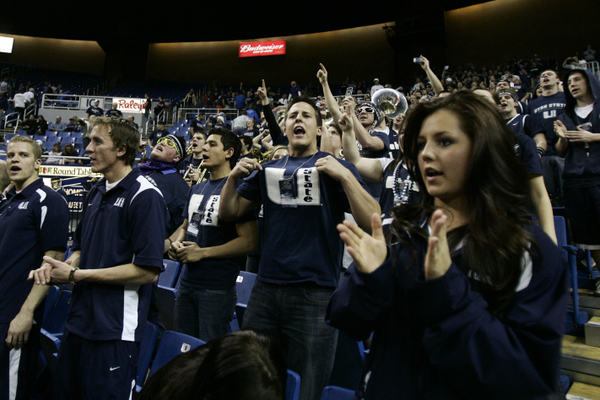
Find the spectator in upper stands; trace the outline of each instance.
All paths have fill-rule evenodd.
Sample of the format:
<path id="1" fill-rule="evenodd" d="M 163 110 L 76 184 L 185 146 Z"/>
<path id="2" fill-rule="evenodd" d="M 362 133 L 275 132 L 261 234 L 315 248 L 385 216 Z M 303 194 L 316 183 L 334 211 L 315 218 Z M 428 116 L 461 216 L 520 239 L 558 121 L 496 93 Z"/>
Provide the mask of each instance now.
<path id="1" fill-rule="evenodd" d="M 71 142 L 67 142 L 69 143 L 66 143 L 62 151 L 62 156 L 66 156 L 77 157 L 79 156 L 79 152 L 76 150 Z M 78 163 L 78 160 L 74 158 L 63 158 L 63 164 L 67 165 L 68 164 L 74 164 Z"/>
<path id="2" fill-rule="evenodd" d="M 166 111 L 168 107 L 165 100 L 162 95 L 160 97 L 159 95 L 159 100 L 156 107 L 154 109 L 154 117 L 159 120 L 164 122 L 166 119 Z"/>
<path id="3" fill-rule="evenodd" d="M 4 193 L 6 188 L 11 184 L 11 180 L 8 175 L 7 168 L 7 162 L 4 160 L 0 160 L 0 203 L 4 198 Z"/>
<path id="4" fill-rule="evenodd" d="M 78 132 L 82 130 L 82 127 L 77 116 L 72 116 L 74 117 L 69 118 L 69 124 L 65 127 L 64 131 L 74 132 Z"/>
<path id="5" fill-rule="evenodd" d="M 92 104 L 86 111 L 86 117 L 89 121 L 90 116 L 94 116 L 101 117 L 104 115 L 103 109 L 99 107 L 100 102 L 99 100 L 95 100 Z"/>
<path id="6" fill-rule="evenodd" d="M 600 235 L 598 227 L 600 223 L 600 83 L 597 77 L 589 71 L 583 70 L 568 71 L 563 80 L 568 83 L 565 91 L 566 103 L 565 112 L 559 116 L 554 125 L 558 140 L 555 146 L 557 154 L 565 158 L 564 175 L 565 180 L 564 184 L 565 208 L 570 221 L 574 241 L 579 247 L 590 250 L 596 265 L 600 265 Z M 600 295 L 600 281 L 597 281 L 594 295 Z"/>
<path id="7" fill-rule="evenodd" d="M 2 92 L 7 93 L 9 88 L 8 85 L 8 78 L 4 77 L 0 83 L 0 92 Z"/>
<path id="8" fill-rule="evenodd" d="M 190 91 L 188 92 L 183 100 L 183 106 L 187 108 L 193 108 L 198 106 L 198 98 L 194 90 L 195 89 L 190 89 Z"/>
<path id="9" fill-rule="evenodd" d="M 566 69 L 577 69 L 581 68 L 578 57 L 574 56 L 575 57 L 567 57 L 564 62 L 563 61 L 562 67 Z"/>
<path id="10" fill-rule="evenodd" d="M 18 113 L 20 121 L 21 120 L 23 120 L 25 107 L 26 108 L 28 105 L 27 99 L 23 94 L 22 88 L 16 91 L 18 92 L 13 96 L 13 103 L 14 111 Z"/>
<path id="11" fill-rule="evenodd" d="M 0 347 L 0 399 L 30 399 L 36 386 L 40 345 L 39 332 L 43 322 L 44 307 L 38 307 L 44 300 L 50 286 L 27 280 L 29 272 L 42 266 L 44 255 L 63 260 L 68 238 L 69 210 L 63 198 L 53 190 L 45 185 L 38 175 L 38 171 L 41 164 L 41 148 L 29 137 L 17 136 L 9 142 L 7 149 L 7 163 L 0 165 L 7 171 L 0 174 L 13 181 L 14 185 L 0 203 L 0 273 L 0 337 L 4 342 Z M 0 182 L 1 189 L 4 189 L 4 182 Z"/>
<path id="12" fill-rule="evenodd" d="M 561 197 L 563 192 L 562 187 L 562 179 L 564 167 L 564 159 L 557 156 L 554 148 L 554 144 L 556 140 L 553 123 L 564 111 L 566 103 L 564 92 L 559 91 L 559 84 L 560 80 L 556 72 L 552 70 L 544 70 L 540 76 L 540 84 L 542 91 L 542 95 L 530 102 L 529 107 L 531 119 L 531 132 L 535 141 L 539 153 L 542 157 L 542 165 L 545 185 L 549 193 L 551 199 L 555 205 L 562 205 Z"/>
<path id="13" fill-rule="evenodd" d="M 355 398 L 374 399 L 456 399 L 460 398 L 487 399 L 532 398 L 555 392 L 560 368 L 562 339 L 568 294 L 567 287 L 568 271 L 559 249 L 521 210 L 526 198 L 527 177 L 514 154 L 514 142 L 496 108 L 471 92 L 460 91 L 439 101 L 419 104 L 408 114 L 403 144 L 407 166 L 415 174 L 421 195 L 419 203 L 400 207 L 395 210 L 387 247 L 379 215 L 372 217 L 372 237 L 347 220 L 338 229 L 354 260 L 331 300 L 327 317 L 330 324 L 346 332 L 355 340 L 364 340 L 373 333 L 372 347 Z"/>
<path id="14" fill-rule="evenodd" d="M 38 114 L 37 119 L 38 124 L 37 133 L 41 135 L 45 135 L 47 130 L 48 130 L 48 124 L 43 115 L 39 115 Z"/>
<path id="15" fill-rule="evenodd" d="M 235 107 L 237 110 L 241 110 L 245 109 L 247 100 L 245 95 L 244 95 L 242 91 L 239 92 L 241 93 L 236 94 L 234 98 L 235 100 Z"/>
<path id="16" fill-rule="evenodd" d="M 151 111 L 152 111 L 152 101 L 149 94 L 147 93 L 145 94 L 144 111 L 144 116 L 147 122 L 148 118 L 149 119 Z"/>
<path id="17" fill-rule="evenodd" d="M 596 60 L 595 55 L 596 57 L 596 51 L 592 49 L 591 45 L 587 45 L 587 50 L 583 52 L 583 55 L 586 62 L 591 62 Z M 2 89 L 0 85 L 0 87 L 0 92 Z"/>
<path id="18" fill-rule="evenodd" d="M 1 91 L 0 92 L 0 124 L 4 123 L 3 122 L 3 116 L 7 111 L 9 108 L 8 99 L 5 92 Z"/>
<path id="19" fill-rule="evenodd" d="M 164 123 L 159 121 L 157 125 L 157 128 L 149 135 L 148 140 L 148 145 L 152 148 L 156 145 L 159 139 L 168 135 L 169 131 L 165 128 Z"/>
<path id="20" fill-rule="evenodd" d="M 62 158 L 59 156 L 62 156 L 62 148 L 60 142 L 55 142 L 53 145 L 52 149 L 48 154 L 48 156 L 44 162 L 48 164 L 62 164 Z"/>
<path id="21" fill-rule="evenodd" d="M 34 88 L 30 88 L 29 90 L 23 93 L 24 96 L 27 100 L 28 106 L 36 103 L 35 90 Z"/>
<path id="22" fill-rule="evenodd" d="M 236 302 L 236 280 L 240 270 L 236 258 L 254 250 L 258 243 L 258 229 L 253 211 L 234 221 L 226 222 L 220 219 L 217 211 L 222 188 L 238 158 L 241 146 L 239 140 L 231 131 L 220 128 L 212 128 L 202 151 L 204 166 L 210 173 L 210 179 L 193 186 L 187 198 L 185 219 L 175 234 L 170 236 L 172 243 L 169 250 L 169 258 L 188 264 L 179 289 L 175 314 L 175 323 L 177 331 L 208 341 L 226 334 L 229 330 Z"/>
<path id="23" fill-rule="evenodd" d="M 27 134 L 29 135 L 33 135 L 37 133 L 38 133 L 38 122 L 33 113 L 29 114 L 28 118 L 21 123 L 21 129 L 25 129 Z"/>
<path id="24" fill-rule="evenodd" d="M 292 97 L 297 97 L 301 95 L 301 89 L 299 85 L 294 81 L 291 82 L 291 87 L 289 95 L 289 99 L 294 98 Z"/>
<path id="25" fill-rule="evenodd" d="M 298 373 L 306 384 L 301 386 L 300 399 L 305 400 L 318 398 L 323 389 L 327 385 L 333 362 L 336 340 L 335 330 L 328 328 L 323 321 L 327 302 L 339 277 L 343 247 L 336 236 L 335 223 L 344 219 L 344 211 L 350 210 L 359 224 L 366 227 L 372 214 L 380 212 L 379 206 L 364 187 L 354 167 L 318 150 L 317 137 L 323 129 L 319 111 L 314 102 L 306 97 L 295 97 L 290 101 L 286 119 L 286 130 L 290 144 L 290 154 L 284 158 L 261 165 L 254 159 L 244 158 L 233 169 L 221 193 L 219 217 L 224 220 L 234 220 L 263 204 L 265 232 L 262 236 L 259 274 L 244 316 L 244 326 L 265 331 L 281 344 L 295 343 L 284 350 L 288 368 Z M 238 179 L 247 177 L 236 190 Z"/>
<path id="26" fill-rule="evenodd" d="M 116 103 L 112 103 L 111 109 L 106 112 L 106 117 L 117 118 L 122 118 L 123 116 L 122 112 L 121 111 L 116 108 L 118 108 L 118 104 Z"/>
<path id="27" fill-rule="evenodd" d="M 377 78 L 376 77 L 373 81 L 373 85 L 370 90 L 371 97 L 379 90 L 384 88 L 382 84 L 381 86 L 379 79 Z"/>
<path id="28" fill-rule="evenodd" d="M 59 131 L 61 132 L 66 130 L 67 124 L 64 122 L 62 122 L 62 118 L 61 116 L 57 116 L 54 122 L 49 123 L 49 127 L 48 127 L 50 131 Z"/>
<path id="29" fill-rule="evenodd" d="M 239 116 L 235 118 L 232 122 L 232 128 L 233 132 L 239 135 L 244 131 L 247 129 L 247 122 L 250 118 L 247 115 L 247 111 L 245 110 L 241 110 Z"/>
<path id="30" fill-rule="evenodd" d="M 130 115 L 127 119 L 135 128 L 139 130 L 139 126 L 135 121 L 135 117 L 132 115 Z"/>
<path id="31" fill-rule="evenodd" d="M 168 214 L 164 199 L 158 189 L 142 176 L 139 168 L 132 168 L 139 143 L 139 133 L 128 121 L 100 118 L 93 127 L 88 148 L 93 173 L 102 173 L 105 177 L 95 184 L 86 197 L 82 217 L 73 241 L 72 254 L 64 263 L 45 256 L 46 265 L 32 273 L 37 284 L 57 284 L 70 283 L 74 285 L 69 314 L 57 359 L 53 385 L 54 398 L 59 399 L 125 399 L 130 398 L 135 385 L 139 347 L 145 329 L 150 300 L 151 287 L 148 283 L 155 282 L 163 268 L 164 236 L 156 234 L 165 230 Z"/>
<path id="32" fill-rule="evenodd" d="M 199 132 L 203 132 L 205 126 L 207 125 L 206 116 L 204 112 L 200 112 L 197 116 L 197 118 L 193 119 L 190 125 L 191 131 L 192 133 Z"/>

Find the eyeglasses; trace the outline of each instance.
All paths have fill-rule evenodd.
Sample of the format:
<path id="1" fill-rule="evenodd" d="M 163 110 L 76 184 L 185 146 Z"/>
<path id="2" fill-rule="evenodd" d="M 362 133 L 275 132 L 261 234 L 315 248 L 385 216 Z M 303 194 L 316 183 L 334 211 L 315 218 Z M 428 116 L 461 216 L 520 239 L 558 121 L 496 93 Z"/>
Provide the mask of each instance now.
<path id="1" fill-rule="evenodd" d="M 174 149 L 179 155 L 179 152 L 176 144 L 172 139 L 168 138 L 162 138 L 157 141 L 157 144 L 161 144 L 171 149 Z"/>
<path id="2" fill-rule="evenodd" d="M 374 109 L 371 107 L 360 107 L 362 108 L 358 108 L 356 112 L 358 113 L 356 114 L 361 114 L 363 112 L 370 114 L 374 113 Z"/>

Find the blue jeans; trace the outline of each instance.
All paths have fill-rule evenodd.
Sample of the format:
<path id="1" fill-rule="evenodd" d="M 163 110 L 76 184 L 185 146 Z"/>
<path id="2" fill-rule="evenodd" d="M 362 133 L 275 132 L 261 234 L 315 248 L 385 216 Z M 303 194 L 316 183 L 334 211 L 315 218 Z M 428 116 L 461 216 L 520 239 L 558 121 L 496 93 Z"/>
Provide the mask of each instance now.
<path id="1" fill-rule="evenodd" d="M 237 297 L 235 285 L 229 289 L 224 290 L 210 289 L 200 289 L 192 288 L 182 284 L 179 289 L 175 310 L 175 329 L 176 331 L 196 337 L 206 342 L 214 338 L 222 336 L 228 333 L 230 321 L 232 320 Z"/>
<path id="2" fill-rule="evenodd" d="M 300 399 L 305 400 L 319 399 L 324 388 L 328 384 L 333 364 L 337 340 L 337 331 L 325 323 L 325 316 L 328 304 L 334 289 L 326 287 L 293 285 L 279 285 L 269 284 L 257 281 L 252 291 L 247 310 L 244 315 L 243 327 L 257 329 L 268 334 L 281 345 L 289 369 L 299 374 L 301 378 L 301 386 Z"/>

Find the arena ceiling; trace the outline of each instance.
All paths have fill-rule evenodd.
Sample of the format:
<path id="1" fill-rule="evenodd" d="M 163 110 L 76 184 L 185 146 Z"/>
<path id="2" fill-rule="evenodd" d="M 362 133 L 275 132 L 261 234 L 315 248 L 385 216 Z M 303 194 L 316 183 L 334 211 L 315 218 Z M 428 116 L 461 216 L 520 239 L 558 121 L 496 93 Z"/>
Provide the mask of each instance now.
<path id="1" fill-rule="evenodd" d="M 437 0 L 425 3 L 414 0 L 396 1 L 389 4 L 368 2 L 350 3 L 306 0 L 296 3 L 270 2 L 188 2 L 85 1 L 75 2 L 30 0 L 25 2 L 17 1 L 6 1 L 0 8 L 0 32 L 8 34 L 69 39 L 104 41 L 121 41 L 129 43 L 242 40 L 320 32 L 357 27 L 400 20 L 409 16 L 427 17 L 432 9 L 447 10 L 463 7 L 482 2 L 470 0 Z"/>

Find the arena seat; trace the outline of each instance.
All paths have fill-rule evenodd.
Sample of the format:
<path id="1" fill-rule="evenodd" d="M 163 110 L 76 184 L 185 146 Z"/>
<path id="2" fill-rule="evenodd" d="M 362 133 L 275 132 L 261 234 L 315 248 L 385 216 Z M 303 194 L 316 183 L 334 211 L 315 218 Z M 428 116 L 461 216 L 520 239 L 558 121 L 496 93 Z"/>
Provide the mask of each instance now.
<path id="1" fill-rule="evenodd" d="M 166 331 L 164 334 L 149 372 L 148 377 L 150 376 L 167 363 L 178 355 L 187 352 L 206 343 L 197 338 L 174 331 Z"/>
<path id="2" fill-rule="evenodd" d="M 564 259 L 568 262 L 569 268 L 569 275 L 571 282 L 573 307 L 568 308 L 566 319 L 566 333 L 573 334 L 579 336 L 583 336 L 583 327 L 588 320 L 588 316 L 586 312 L 579 310 L 579 290 L 577 266 L 577 257 L 578 250 L 575 246 L 568 245 L 566 223 L 565 218 L 561 216 L 554 216 L 555 231 L 557 237 L 558 245 L 562 250 Z"/>
<path id="3" fill-rule="evenodd" d="M 66 132 L 66 131 L 64 132 L 58 132 L 57 135 L 58 137 L 65 138 L 70 138 L 71 136 L 71 132 Z"/>
<path id="4" fill-rule="evenodd" d="M 136 392 L 140 391 L 145 381 L 148 374 L 158 334 L 158 326 L 148 321 L 147 321 L 142 341 L 140 344 L 138 362 L 138 368 L 136 380 Z"/>
<path id="5" fill-rule="evenodd" d="M 61 341 L 57 336 L 41 328 L 40 334 L 41 357 L 43 365 L 47 366 L 51 375 L 54 375 L 56 368 L 56 360 Z"/>
<path id="6" fill-rule="evenodd" d="M 43 319 L 42 328 L 53 334 L 63 334 L 70 305 L 70 301 L 72 292 L 63 288 L 58 295 L 55 304 L 49 308 L 47 318 Z"/>
<path id="7" fill-rule="evenodd" d="M 254 285 L 256 280 L 256 274 L 249 272 L 244 271 L 240 271 L 236 281 L 236 289 L 237 295 L 236 310 L 234 318 L 237 320 L 237 324 L 240 329 L 242 327 L 243 317 Z M 232 325 L 232 332 L 234 329 Z"/>
<path id="8" fill-rule="evenodd" d="M 165 269 L 159 276 L 158 281 L 158 285 L 163 287 L 167 287 L 174 288 L 177 281 L 178 276 L 180 267 L 180 263 L 179 262 L 167 259 L 163 259 L 163 265 Z"/>
<path id="9" fill-rule="evenodd" d="M 322 393 L 321 400 L 353 400 L 355 392 L 347 389 L 335 386 L 328 386 L 324 388 Z"/>
<path id="10" fill-rule="evenodd" d="M 296 373 L 288 369 L 287 372 L 286 393 L 285 400 L 299 400 L 301 380 L 300 376 Z"/>
<path id="11" fill-rule="evenodd" d="M 157 306 L 159 310 L 159 321 L 164 325 L 167 330 L 174 330 L 174 313 L 176 302 L 178 289 L 187 266 L 184 264 L 180 269 L 180 273 L 174 288 L 170 287 L 157 286 Z"/>

